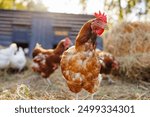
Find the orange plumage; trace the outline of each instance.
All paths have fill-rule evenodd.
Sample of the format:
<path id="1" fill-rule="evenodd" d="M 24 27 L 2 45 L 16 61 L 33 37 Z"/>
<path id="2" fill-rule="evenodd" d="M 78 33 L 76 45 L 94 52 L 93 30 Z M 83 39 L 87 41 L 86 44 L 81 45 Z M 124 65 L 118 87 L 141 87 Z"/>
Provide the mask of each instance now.
<path id="1" fill-rule="evenodd" d="M 113 70 L 118 70 L 119 68 L 119 63 L 112 54 L 111 54 L 107 52 L 96 49 L 96 53 L 97 52 L 100 63 L 100 68 L 101 66 L 100 73 L 101 74 L 103 74 L 108 76 L 108 80 L 110 84 L 111 83 L 114 81 L 110 78 L 109 74 L 110 75 Z M 105 78 L 104 76 L 103 78 Z"/>
<path id="2" fill-rule="evenodd" d="M 60 63 L 62 53 L 70 46 L 71 42 L 72 41 L 68 38 L 66 38 L 60 41 L 55 49 L 45 49 L 40 46 L 42 45 L 37 44 L 33 51 L 33 63 L 32 68 L 34 72 L 38 72 L 43 78 L 48 78 L 50 75 L 51 74 L 57 69 Z"/>
<path id="3" fill-rule="evenodd" d="M 101 65 L 101 70 L 100 71 L 101 75 L 102 73 L 106 74 L 110 74 L 113 69 L 116 69 L 116 71 L 119 67 L 119 63 L 112 54 L 109 53 L 104 51 L 98 50 L 95 51 L 98 53 L 98 57 Z"/>
<path id="4" fill-rule="evenodd" d="M 106 21 L 101 20 L 102 17 L 97 17 L 94 19 L 92 19 L 88 21 L 83 25 L 78 34 L 76 38 L 75 45 L 64 52 L 62 56 L 61 63 L 61 67 L 62 73 L 64 76 L 66 80 L 68 86 L 71 91 L 77 94 L 78 93 L 83 89 L 84 89 L 90 93 L 92 94 L 96 92 L 99 86 L 99 77 L 98 79 L 100 68 L 100 64 L 95 49 L 95 44 L 97 36 L 98 35 L 102 34 L 104 30 L 104 27 L 106 27 Z M 101 27 L 101 24 L 103 24 L 103 27 Z M 105 15 L 103 14 L 98 14 L 101 15 Z M 107 16 L 102 16 L 105 17 Z"/>

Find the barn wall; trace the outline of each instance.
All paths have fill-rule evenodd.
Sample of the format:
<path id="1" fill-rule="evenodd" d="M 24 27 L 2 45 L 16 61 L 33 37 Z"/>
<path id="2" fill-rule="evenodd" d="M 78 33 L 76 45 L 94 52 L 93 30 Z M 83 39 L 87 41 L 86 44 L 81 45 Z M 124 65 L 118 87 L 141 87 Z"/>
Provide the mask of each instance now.
<path id="1" fill-rule="evenodd" d="M 58 42 L 62 39 L 67 36 L 69 36 L 72 40 L 74 42 L 76 35 L 77 37 L 78 32 L 83 24 L 88 20 L 94 17 L 90 15 L 83 15 L 69 14 L 59 13 L 39 12 L 30 12 L 26 11 L 10 10 L 0 10 L 0 45 L 8 46 L 10 43 L 15 42 L 21 45 L 25 43 L 29 48 L 30 49 L 29 54 L 31 57 L 32 50 L 37 42 L 41 44 L 43 47 L 48 48 L 52 48 L 57 45 Z"/>

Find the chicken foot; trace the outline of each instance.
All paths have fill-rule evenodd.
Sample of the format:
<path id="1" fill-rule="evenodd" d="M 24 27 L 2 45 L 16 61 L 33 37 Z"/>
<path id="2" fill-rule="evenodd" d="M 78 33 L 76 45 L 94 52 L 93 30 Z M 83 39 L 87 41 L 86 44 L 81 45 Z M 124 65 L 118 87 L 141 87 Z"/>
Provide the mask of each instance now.
<path id="1" fill-rule="evenodd" d="M 47 86 L 45 90 L 47 90 L 52 84 L 50 80 L 51 79 L 45 79 L 44 77 L 44 81 Z"/>
<path id="2" fill-rule="evenodd" d="M 76 92 L 76 96 L 75 100 L 78 100 L 79 98 L 78 92 L 77 94 Z"/>
<path id="3" fill-rule="evenodd" d="M 115 84 L 115 81 L 111 79 L 113 78 L 110 77 L 110 75 L 107 75 L 109 85 L 110 84 Z"/>

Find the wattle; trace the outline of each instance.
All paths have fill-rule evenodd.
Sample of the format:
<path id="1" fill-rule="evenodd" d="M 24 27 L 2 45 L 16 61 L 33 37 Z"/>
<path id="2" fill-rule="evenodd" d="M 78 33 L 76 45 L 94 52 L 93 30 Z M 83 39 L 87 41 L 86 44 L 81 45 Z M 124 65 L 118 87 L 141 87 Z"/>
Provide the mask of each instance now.
<path id="1" fill-rule="evenodd" d="M 100 36 L 104 31 L 104 29 L 99 29 L 101 30 L 96 30 L 96 34 Z"/>

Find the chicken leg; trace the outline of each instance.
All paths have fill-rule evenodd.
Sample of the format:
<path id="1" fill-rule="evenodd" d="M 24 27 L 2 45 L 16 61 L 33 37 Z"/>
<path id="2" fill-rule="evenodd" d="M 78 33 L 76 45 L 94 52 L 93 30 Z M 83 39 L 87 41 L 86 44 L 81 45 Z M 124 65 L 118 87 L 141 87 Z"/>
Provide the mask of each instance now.
<path id="1" fill-rule="evenodd" d="M 79 98 L 79 96 L 77 92 L 75 95 L 75 100 L 78 100 Z"/>
<path id="2" fill-rule="evenodd" d="M 109 85 L 110 84 L 115 84 L 115 81 L 111 79 L 113 78 L 110 77 L 110 75 L 107 75 Z"/>
<path id="3" fill-rule="evenodd" d="M 89 95 L 90 97 L 90 99 L 93 100 L 95 98 L 93 98 L 95 94 L 96 93 L 89 94 L 88 92 L 88 95 L 84 98 L 82 99 L 84 100 L 88 99 Z"/>
<path id="4" fill-rule="evenodd" d="M 94 98 L 95 93 L 91 94 L 91 100 L 95 99 Z"/>
<path id="5" fill-rule="evenodd" d="M 47 86 L 45 90 L 47 90 L 52 84 L 50 80 L 51 79 L 45 78 L 47 79 L 43 78 L 45 83 Z"/>

